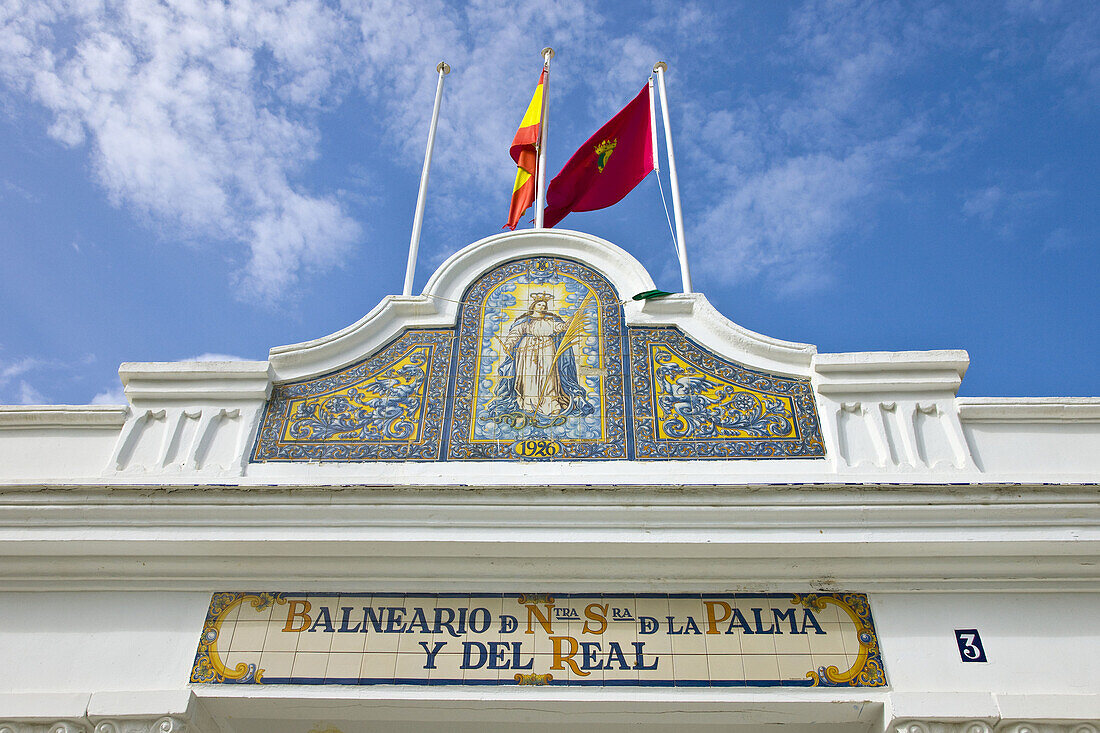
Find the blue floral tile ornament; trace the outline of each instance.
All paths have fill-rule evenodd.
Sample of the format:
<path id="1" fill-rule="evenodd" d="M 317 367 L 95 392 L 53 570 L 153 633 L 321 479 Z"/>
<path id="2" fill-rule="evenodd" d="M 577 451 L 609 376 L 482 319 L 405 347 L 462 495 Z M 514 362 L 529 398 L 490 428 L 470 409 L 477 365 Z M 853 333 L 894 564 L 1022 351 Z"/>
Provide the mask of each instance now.
<path id="1" fill-rule="evenodd" d="M 440 457 L 448 371 L 454 337 L 452 330 L 410 330 L 370 357 L 344 369 L 316 378 L 276 385 L 266 407 L 252 460 L 257 461 L 297 461 L 436 460 Z"/>
<path id="2" fill-rule="evenodd" d="M 809 379 L 784 378 L 752 370 L 722 358 L 689 339 L 676 327 L 629 329 L 634 438 L 637 459 L 707 458 L 712 459 L 754 458 L 818 458 L 826 454 Z"/>

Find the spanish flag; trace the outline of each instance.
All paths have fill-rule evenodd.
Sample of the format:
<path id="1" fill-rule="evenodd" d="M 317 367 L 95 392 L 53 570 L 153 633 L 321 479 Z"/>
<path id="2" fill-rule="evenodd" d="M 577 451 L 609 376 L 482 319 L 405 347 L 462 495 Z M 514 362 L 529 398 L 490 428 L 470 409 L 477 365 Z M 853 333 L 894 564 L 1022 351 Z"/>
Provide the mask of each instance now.
<path id="1" fill-rule="evenodd" d="M 511 200 L 507 229 L 514 230 L 523 215 L 536 199 L 536 168 L 538 156 L 538 149 L 541 144 L 541 124 L 543 117 L 543 93 L 547 72 L 544 67 L 534 94 L 521 122 L 510 148 L 510 153 L 518 168 Z"/>

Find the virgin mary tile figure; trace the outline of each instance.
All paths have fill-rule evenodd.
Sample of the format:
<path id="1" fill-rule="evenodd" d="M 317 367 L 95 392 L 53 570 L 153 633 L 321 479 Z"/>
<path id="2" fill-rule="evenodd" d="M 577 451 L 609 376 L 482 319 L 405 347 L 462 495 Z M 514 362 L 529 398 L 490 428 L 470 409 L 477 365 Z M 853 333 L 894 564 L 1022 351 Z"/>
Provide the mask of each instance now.
<path id="1" fill-rule="evenodd" d="M 591 296 L 585 298 L 569 324 L 549 308 L 553 297 L 550 293 L 533 293 L 528 309 L 513 322 L 501 343 L 505 357 L 499 369 L 500 379 L 494 394 L 498 397 L 488 405 L 488 415 L 511 422 L 516 428 L 530 422 L 539 427 L 562 424 L 567 417 L 593 414 L 594 408 L 587 400 L 587 390 L 579 383 L 573 345 L 578 336 L 583 312 Z M 539 416 L 550 418 L 549 422 L 540 421 Z"/>

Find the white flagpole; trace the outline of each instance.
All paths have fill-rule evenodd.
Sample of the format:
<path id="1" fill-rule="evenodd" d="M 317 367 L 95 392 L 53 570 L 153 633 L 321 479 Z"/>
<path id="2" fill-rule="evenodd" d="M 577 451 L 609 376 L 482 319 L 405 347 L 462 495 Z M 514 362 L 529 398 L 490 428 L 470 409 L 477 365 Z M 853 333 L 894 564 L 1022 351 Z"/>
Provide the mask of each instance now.
<path id="1" fill-rule="evenodd" d="M 656 126 L 655 112 L 656 106 L 654 98 L 654 88 L 653 77 L 651 76 L 648 81 L 648 85 L 650 109 L 651 142 L 652 146 L 654 171 L 660 174 L 658 144 Z"/>
<path id="2" fill-rule="evenodd" d="M 411 236 L 409 253 L 403 291 L 403 295 L 408 296 L 412 294 L 412 290 L 417 256 L 425 205 L 425 199 L 441 101 L 445 75 L 449 74 L 451 69 L 445 62 L 441 61 L 437 66 L 438 78 L 433 111 L 420 183 Z"/>
<path id="3" fill-rule="evenodd" d="M 653 69 L 657 75 L 664 127 L 667 153 L 669 160 L 669 170 L 672 192 L 675 225 L 677 237 L 677 248 L 684 293 L 693 293 L 690 272 L 687 260 L 684 239 L 684 230 L 678 183 L 671 132 L 664 75 L 667 65 L 664 61 L 656 63 Z"/>
<path id="4" fill-rule="evenodd" d="M 536 207 L 534 228 L 539 229 L 544 228 L 545 190 L 545 171 L 546 145 L 548 126 L 549 94 L 548 95 L 550 61 L 554 56 L 554 49 L 547 47 L 542 50 L 544 61 L 544 67 L 547 71 L 546 80 L 543 84 L 542 95 L 542 115 L 540 123 L 540 139 L 538 152 L 536 176 Z"/>

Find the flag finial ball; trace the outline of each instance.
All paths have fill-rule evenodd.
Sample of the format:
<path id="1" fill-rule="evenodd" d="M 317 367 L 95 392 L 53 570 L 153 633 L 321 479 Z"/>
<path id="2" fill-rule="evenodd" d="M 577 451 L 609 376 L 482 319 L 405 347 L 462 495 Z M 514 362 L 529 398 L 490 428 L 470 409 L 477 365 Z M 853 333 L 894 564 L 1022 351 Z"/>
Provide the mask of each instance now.
<path id="1" fill-rule="evenodd" d="M 437 72 L 441 73 L 444 75 L 450 74 L 451 68 L 445 61 L 440 61 L 436 68 Z"/>
<path id="2" fill-rule="evenodd" d="M 653 70 L 654 72 L 663 71 L 667 71 L 668 66 L 666 62 L 662 61 L 659 61 L 654 65 Z"/>
<path id="3" fill-rule="evenodd" d="M 552 47 L 545 47 L 542 51 L 542 55 L 544 58 L 551 59 L 554 57 L 555 53 Z"/>

